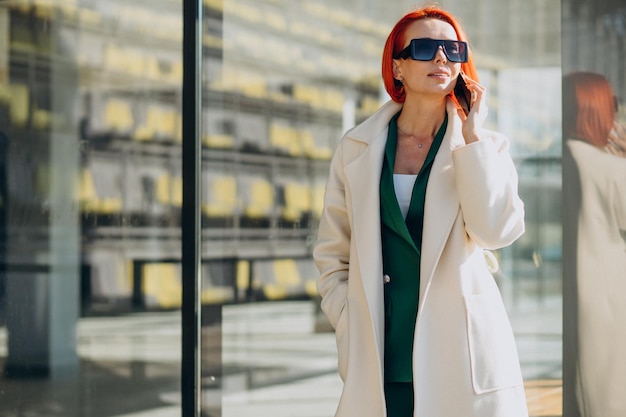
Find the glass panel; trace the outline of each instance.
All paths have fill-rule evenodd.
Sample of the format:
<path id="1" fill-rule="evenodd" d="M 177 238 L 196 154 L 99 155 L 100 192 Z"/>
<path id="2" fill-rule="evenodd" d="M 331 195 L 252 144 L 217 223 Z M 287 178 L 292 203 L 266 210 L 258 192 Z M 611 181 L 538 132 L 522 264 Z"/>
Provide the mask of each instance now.
<path id="1" fill-rule="evenodd" d="M 0 415 L 66 416 L 129 415 L 163 408 L 179 416 L 180 370 L 180 215 L 181 193 L 180 168 L 180 123 L 182 19 L 180 1 L 17 0 L 0 2 L 0 112 L 1 148 L 0 202 L 2 273 L 0 280 Z"/>
<path id="2" fill-rule="evenodd" d="M 205 0 L 205 80 L 203 198 L 205 289 L 217 293 L 220 284 L 227 288 L 221 298 L 205 299 L 205 304 L 214 306 L 212 317 L 221 317 L 221 369 L 207 356 L 203 365 L 204 410 L 221 411 L 223 416 L 252 415 L 333 415 L 343 385 L 337 375 L 336 345 L 332 329 L 320 311 L 311 252 L 315 242 L 329 160 L 342 133 L 373 113 L 386 99 L 379 70 L 382 49 L 390 28 L 414 2 L 333 1 L 289 2 L 285 0 Z M 496 278 L 512 320 L 527 386 L 528 402 L 532 416 L 561 415 L 561 201 L 560 66 L 560 10 L 558 2 L 530 3 L 520 0 L 474 2 L 448 1 L 439 3 L 461 18 L 472 41 L 481 81 L 489 90 L 489 128 L 504 132 L 511 140 L 512 152 L 520 177 L 520 193 L 527 207 L 527 234 L 512 246 L 496 253 L 501 266 Z M 203 327 L 203 332 L 218 331 L 219 324 Z M 219 384 L 210 378 L 221 371 Z"/>
<path id="3" fill-rule="evenodd" d="M 596 415 L 617 416 L 626 414 L 626 402 L 623 395 L 626 364 L 622 353 L 626 344 L 626 329 L 623 324 L 626 311 L 624 300 L 624 271 L 626 267 L 626 165 L 626 147 L 624 99 L 626 95 L 626 9 L 622 0 L 607 0 L 590 3 L 574 0 L 562 1 L 563 24 L 563 192 L 564 263 L 563 286 L 564 320 L 563 381 L 564 415 L 582 417 Z"/>

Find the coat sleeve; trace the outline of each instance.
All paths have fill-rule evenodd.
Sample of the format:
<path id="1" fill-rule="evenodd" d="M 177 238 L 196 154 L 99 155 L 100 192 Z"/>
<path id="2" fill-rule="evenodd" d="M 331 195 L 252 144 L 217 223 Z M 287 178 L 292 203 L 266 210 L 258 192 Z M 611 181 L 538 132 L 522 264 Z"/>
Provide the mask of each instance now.
<path id="1" fill-rule="evenodd" d="M 524 205 L 518 194 L 518 176 L 509 151 L 509 142 L 507 138 L 494 132 L 486 132 L 480 141 L 453 150 L 453 161 L 458 194 L 467 232 L 470 238 L 484 249 L 498 249 L 509 245 L 522 235 L 525 229 L 524 218 Z"/>
<path id="2" fill-rule="evenodd" d="M 320 272 L 317 282 L 317 288 L 322 298 L 321 307 L 328 318 L 331 325 L 335 328 L 347 299 L 351 228 L 348 213 L 342 158 L 342 149 L 340 144 L 331 162 L 329 178 L 325 190 L 323 210 L 318 231 L 318 238 L 313 253 L 316 265 Z"/>
<path id="3" fill-rule="evenodd" d="M 615 200 L 614 208 L 618 226 L 620 230 L 626 232 L 626 178 L 623 178 L 623 175 L 626 171 L 622 170 L 622 177 L 617 179 L 613 184 L 613 193 Z"/>

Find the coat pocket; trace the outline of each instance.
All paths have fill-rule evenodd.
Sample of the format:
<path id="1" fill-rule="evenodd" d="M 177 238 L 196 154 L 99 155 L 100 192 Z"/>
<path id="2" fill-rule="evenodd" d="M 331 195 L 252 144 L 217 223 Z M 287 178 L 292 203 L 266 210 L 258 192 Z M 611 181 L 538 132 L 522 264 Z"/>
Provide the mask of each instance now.
<path id="1" fill-rule="evenodd" d="M 338 357 L 338 371 L 339 375 L 344 383 L 347 373 L 349 342 L 348 308 L 348 302 L 347 299 L 340 313 L 335 329 Z"/>
<path id="2" fill-rule="evenodd" d="M 506 311 L 501 299 L 497 296 L 480 294 L 464 296 L 466 312 L 468 346 L 470 358 L 470 367 L 473 389 L 475 394 L 482 394 L 498 390 L 522 385 L 523 383 L 514 336 Z"/>

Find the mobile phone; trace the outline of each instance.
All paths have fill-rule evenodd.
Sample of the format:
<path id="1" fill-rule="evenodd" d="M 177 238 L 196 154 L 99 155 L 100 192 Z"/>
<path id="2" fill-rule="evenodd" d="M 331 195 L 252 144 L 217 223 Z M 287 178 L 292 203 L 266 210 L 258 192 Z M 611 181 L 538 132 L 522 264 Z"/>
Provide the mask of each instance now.
<path id="1" fill-rule="evenodd" d="M 467 87 L 464 77 L 465 76 L 461 71 L 457 77 L 457 81 L 454 90 L 454 94 L 465 115 L 469 113 L 471 105 L 471 99 L 472 95 L 470 90 Z"/>

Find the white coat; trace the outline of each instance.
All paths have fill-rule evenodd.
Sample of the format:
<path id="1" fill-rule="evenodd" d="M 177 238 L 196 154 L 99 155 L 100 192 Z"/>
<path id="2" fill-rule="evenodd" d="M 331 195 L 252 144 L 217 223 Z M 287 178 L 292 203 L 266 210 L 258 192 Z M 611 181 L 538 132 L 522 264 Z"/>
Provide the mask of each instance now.
<path id="1" fill-rule="evenodd" d="M 517 174 L 508 151 L 508 141 L 502 135 L 488 131 L 482 132 L 480 141 L 466 146 L 461 131 L 461 121 L 452 102 L 447 100 L 448 127 L 432 167 L 426 192 L 418 314 L 416 323 L 413 356 L 415 417 L 528 417 L 526 402 L 514 336 L 498 289 L 485 260 L 484 249 L 497 249 L 510 244 L 524 233 L 524 206 L 517 193 Z M 344 135 L 332 159 L 314 257 L 320 273 L 317 284 L 322 298 L 321 306 L 335 330 L 337 340 L 339 373 L 344 383 L 336 417 L 385 417 L 386 413 L 383 386 L 384 310 L 379 185 L 389 121 L 401 108 L 400 104 L 388 102 L 371 117 Z"/>
<path id="2" fill-rule="evenodd" d="M 626 417 L 626 356 L 624 352 L 626 345 L 626 326 L 623 321 L 626 316 L 626 174 L 626 159 L 608 153 L 582 140 L 568 139 L 563 157 L 563 191 L 564 195 L 563 258 L 563 415 L 569 417 Z"/>

